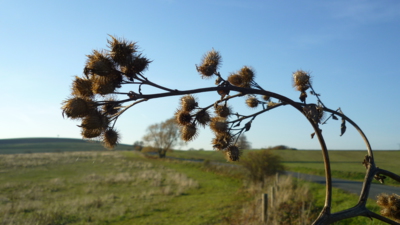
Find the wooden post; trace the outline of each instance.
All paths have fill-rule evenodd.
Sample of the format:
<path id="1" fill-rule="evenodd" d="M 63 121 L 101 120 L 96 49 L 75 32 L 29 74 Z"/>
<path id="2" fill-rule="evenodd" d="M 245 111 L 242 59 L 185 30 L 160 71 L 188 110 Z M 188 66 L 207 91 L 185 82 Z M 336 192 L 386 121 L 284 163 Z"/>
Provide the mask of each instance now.
<path id="1" fill-rule="evenodd" d="M 270 207 L 272 208 L 274 205 L 274 186 L 271 186 L 270 189 Z"/>
<path id="2" fill-rule="evenodd" d="M 266 224 L 268 219 L 267 210 L 268 212 L 268 194 L 264 194 L 266 193 L 262 194 L 262 208 L 261 206 L 262 210 L 262 222 Z"/>

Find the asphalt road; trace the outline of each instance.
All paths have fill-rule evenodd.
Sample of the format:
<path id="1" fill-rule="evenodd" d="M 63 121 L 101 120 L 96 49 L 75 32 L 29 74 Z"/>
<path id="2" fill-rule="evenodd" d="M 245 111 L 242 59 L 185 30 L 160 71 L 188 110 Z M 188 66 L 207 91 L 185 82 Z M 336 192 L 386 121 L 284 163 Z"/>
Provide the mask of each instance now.
<path id="1" fill-rule="evenodd" d="M 362 182 L 345 180 L 343 179 L 338 179 L 334 178 L 333 177 L 332 182 L 333 187 L 339 188 L 348 192 L 356 194 L 359 196 L 362 188 Z M 377 196 L 382 193 L 392 194 L 396 194 L 400 195 L 400 187 L 395 187 L 382 184 L 377 184 L 373 183 L 371 186 L 370 192 L 368 197 L 371 199 L 376 200 L 376 196 Z M 322 184 L 325 184 L 325 177 L 321 176 L 305 174 L 294 172 L 285 171 L 286 174 L 304 180 Z"/>

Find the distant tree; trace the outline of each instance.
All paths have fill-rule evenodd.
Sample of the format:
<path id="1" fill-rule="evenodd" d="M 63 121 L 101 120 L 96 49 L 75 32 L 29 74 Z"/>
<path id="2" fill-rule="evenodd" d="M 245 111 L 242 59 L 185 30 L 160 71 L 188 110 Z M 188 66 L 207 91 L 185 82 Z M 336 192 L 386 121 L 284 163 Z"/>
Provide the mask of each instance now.
<path id="1" fill-rule="evenodd" d="M 251 147 L 252 147 L 250 142 L 246 139 L 248 138 L 243 134 L 241 134 L 241 135 L 238 139 L 237 143 L 235 144 L 237 145 L 239 149 L 251 149 Z"/>
<path id="2" fill-rule="evenodd" d="M 167 151 L 171 151 L 174 146 L 183 144 L 180 138 L 180 131 L 179 127 L 175 121 L 174 117 L 163 122 L 154 124 L 149 126 L 144 137 L 143 136 L 143 141 L 149 146 L 156 149 L 158 153 L 160 158 L 165 158 Z"/>
<path id="3" fill-rule="evenodd" d="M 135 141 L 133 145 L 133 149 L 139 151 L 141 151 L 143 148 L 144 142 L 142 141 Z"/>

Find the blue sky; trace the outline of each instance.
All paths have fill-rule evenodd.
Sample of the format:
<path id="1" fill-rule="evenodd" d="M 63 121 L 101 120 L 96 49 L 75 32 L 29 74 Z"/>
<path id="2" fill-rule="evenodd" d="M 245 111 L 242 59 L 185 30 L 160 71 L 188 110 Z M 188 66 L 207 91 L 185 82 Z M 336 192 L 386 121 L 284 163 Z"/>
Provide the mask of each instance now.
<path id="1" fill-rule="evenodd" d="M 0 113 L 2 120 L 0 138 L 37 137 L 58 137 L 80 138 L 80 130 L 77 121 L 65 119 L 61 116 L 61 104 L 70 94 L 70 88 L 74 76 L 81 76 L 87 55 L 94 49 L 106 49 L 108 34 L 138 42 L 143 53 L 153 61 L 145 74 L 150 80 L 170 88 L 182 90 L 213 86 L 215 81 L 201 79 L 195 68 L 204 53 L 214 48 L 222 54 L 223 62 L 220 72 L 225 77 L 245 65 L 253 67 L 256 72 L 256 81 L 266 89 L 297 100 L 299 93 L 292 88 L 292 72 L 301 69 L 312 72 L 314 90 L 320 93 L 324 104 L 332 109 L 340 108 L 362 128 L 369 139 L 373 149 L 400 149 L 400 90 L 400 2 L 395 0 L 357 0 L 323 1 L 312 0 L 298 1 L 247 1 L 225 0 L 183 1 L 175 0 L 119 1 L 10 1 L 0 0 L 0 94 L 1 98 Z M 267 147 L 282 144 L 301 149 L 319 149 L 318 140 L 309 138 L 313 130 L 302 114 L 289 107 L 283 107 L 259 116 L 246 135 L 255 148 Z M 142 138 L 148 125 L 165 120 L 172 116 L 178 106 L 178 97 L 157 99 L 135 106 L 120 118 L 116 126 L 122 136 L 122 143 L 130 144 Z M 321 127 L 329 149 L 366 149 L 355 129 L 349 126 L 345 135 L 340 138 L 340 121 L 331 121 Z M 211 149 L 212 133 L 207 129 L 201 130 L 198 139 L 181 148 Z M 197 95 L 201 107 L 210 104 L 218 98 L 216 93 Z M 244 107 L 244 99 L 240 99 L 232 105 L 235 111 L 255 112 Z M 143 87 L 143 93 L 151 93 L 155 90 Z M 129 86 L 121 89 L 135 91 L 137 87 Z M 316 101 L 310 96 L 308 102 Z"/>

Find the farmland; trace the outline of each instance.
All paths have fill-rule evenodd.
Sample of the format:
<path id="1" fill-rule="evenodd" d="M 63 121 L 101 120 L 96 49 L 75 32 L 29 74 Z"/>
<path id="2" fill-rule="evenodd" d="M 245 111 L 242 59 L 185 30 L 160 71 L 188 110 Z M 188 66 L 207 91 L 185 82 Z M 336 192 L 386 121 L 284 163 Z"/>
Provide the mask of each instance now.
<path id="1" fill-rule="evenodd" d="M 206 159 L 203 163 L 185 162 L 177 160 L 159 160 L 134 151 L 106 151 L 97 143 L 78 143 L 83 150 L 86 145 L 98 144 L 90 151 L 80 152 L 67 141 L 51 146 L 64 150 L 56 152 L 20 154 L 0 154 L 0 224 L 259 224 L 259 195 L 264 192 L 268 192 L 269 188 L 261 189 L 251 185 L 246 179 L 246 171 L 230 166 L 212 166 L 211 162 L 227 162 L 221 153 L 210 151 L 175 151 L 166 154 L 174 157 Z M 320 151 L 311 151 L 277 150 L 276 153 L 281 155 L 287 168 L 302 168 L 311 172 L 320 170 L 316 165 L 321 163 Z M 314 210 L 310 215 L 315 217 L 315 211 L 323 207 L 324 189 L 323 185 L 300 182 L 296 184 L 281 188 L 287 196 L 278 199 L 292 199 L 298 196 L 309 195 L 295 193 L 311 193 Z M 357 197 L 334 188 L 333 212 L 352 206 L 357 201 Z M 334 151 L 331 158 L 334 163 L 355 163 L 355 158 L 364 156 L 365 152 Z M 353 218 L 339 224 L 382 224 L 365 218 Z M 376 156 L 378 163 L 380 158 L 394 158 L 398 152 L 378 152 Z M 394 167 L 394 160 L 387 159 L 383 168 Z M 379 209 L 371 201 L 368 206 L 378 213 Z M 9 144 L 8 149 L 13 151 L 13 145 Z M 49 150 L 51 147 L 45 147 L 40 151 Z M 363 169 L 361 162 L 356 164 Z M 69 147 L 76 151 L 68 151 Z M 276 182 L 271 180 L 269 184 Z"/>

